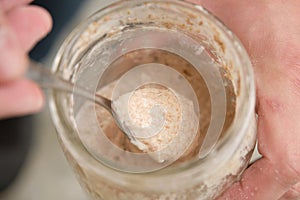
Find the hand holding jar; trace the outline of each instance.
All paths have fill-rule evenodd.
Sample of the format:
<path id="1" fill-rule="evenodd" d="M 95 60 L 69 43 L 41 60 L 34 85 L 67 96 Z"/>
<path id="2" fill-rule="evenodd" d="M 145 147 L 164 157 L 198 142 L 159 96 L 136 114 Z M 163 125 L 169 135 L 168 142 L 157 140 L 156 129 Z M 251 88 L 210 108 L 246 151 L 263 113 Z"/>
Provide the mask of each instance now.
<path id="1" fill-rule="evenodd" d="M 300 126 L 299 122 L 300 116 L 300 25 L 299 19 L 300 15 L 300 1 L 294 1 L 285 2 L 281 1 L 249 1 L 221 0 L 211 1 L 207 0 L 199 1 L 195 0 L 192 2 L 201 4 L 217 16 L 239 37 L 249 53 L 253 63 L 257 86 L 258 141 L 258 148 L 263 157 L 247 169 L 241 180 L 228 190 L 220 199 L 242 199 L 257 200 L 298 199 L 300 196 L 300 163 L 299 150 L 300 134 L 299 136 Z"/>

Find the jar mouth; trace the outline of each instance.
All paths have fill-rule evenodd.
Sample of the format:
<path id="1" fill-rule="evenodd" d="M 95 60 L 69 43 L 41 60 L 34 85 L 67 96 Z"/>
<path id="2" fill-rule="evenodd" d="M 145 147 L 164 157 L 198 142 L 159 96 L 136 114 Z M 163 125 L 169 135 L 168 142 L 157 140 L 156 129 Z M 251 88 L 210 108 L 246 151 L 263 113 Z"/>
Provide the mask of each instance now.
<path id="1" fill-rule="evenodd" d="M 182 1 L 166 0 L 168 1 L 156 0 L 154 1 L 144 0 L 132 1 L 125 1 L 116 3 L 104 9 L 99 11 L 89 19 L 91 23 L 84 23 L 72 33 L 62 46 L 55 59 L 53 67 L 54 72 L 61 75 L 65 78 L 71 80 L 74 78 L 72 75 L 76 69 L 72 69 L 72 59 L 75 60 L 76 56 L 82 56 L 86 51 L 81 52 L 77 49 L 84 48 L 85 45 L 89 46 L 89 39 L 94 40 L 93 36 L 100 37 L 92 34 L 85 38 L 85 33 L 82 29 L 86 30 L 91 28 L 90 24 L 94 21 L 100 17 L 130 7 L 137 7 L 142 5 L 151 7 L 155 4 L 169 4 L 179 9 L 185 8 L 182 12 L 189 10 L 193 10 L 187 14 L 201 14 L 201 18 L 209 22 L 209 26 L 214 29 L 220 36 L 229 52 L 228 54 L 232 54 L 229 60 L 234 64 L 228 68 L 238 68 L 237 77 L 235 81 L 235 91 L 237 95 L 237 102 L 235 118 L 231 125 L 227 130 L 226 134 L 218 143 L 212 152 L 205 158 L 189 165 L 182 165 L 169 171 L 156 172 L 141 174 L 136 174 L 129 178 L 134 179 L 134 177 L 145 176 L 149 182 L 165 179 L 172 179 L 175 177 L 181 178 L 192 177 L 200 174 L 202 178 L 210 174 L 205 170 L 215 166 L 217 160 L 221 160 L 225 163 L 234 154 L 235 148 L 239 146 L 246 133 L 254 112 L 255 100 L 255 92 L 254 77 L 251 66 L 251 63 L 246 51 L 240 41 L 220 21 L 205 9 L 200 6 Z M 62 110 L 68 103 L 72 104 L 72 97 L 70 98 L 68 94 L 62 94 L 53 90 L 51 97 L 50 105 L 51 114 L 59 135 L 62 139 L 66 137 L 64 132 L 75 132 L 74 127 L 76 123 L 73 119 L 68 119 L 68 115 L 64 114 Z M 95 165 L 95 160 L 88 159 L 91 163 L 84 163 L 90 169 L 104 176 L 108 173 L 110 177 L 112 171 L 115 176 L 117 181 L 120 176 L 127 178 L 131 174 L 114 170 L 99 163 Z M 212 173 L 223 165 L 220 165 L 210 171 Z M 70 57 L 69 64 L 63 60 Z M 73 144 L 69 143 L 70 147 L 75 148 Z M 84 148 L 82 144 L 77 143 L 76 145 L 80 145 Z M 79 158 L 81 153 L 76 153 Z M 166 23 L 166 28 L 170 28 Z M 78 39 L 83 41 L 78 43 Z M 218 48 L 222 48 L 219 44 Z M 96 31 L 91 29 L 91 32 Z M 65 73 L 66 70 L 70 73 Z M 90 155 L 91 159 L 94 156 Z M 188 28 L 186 32 L 188 35 Z"/>

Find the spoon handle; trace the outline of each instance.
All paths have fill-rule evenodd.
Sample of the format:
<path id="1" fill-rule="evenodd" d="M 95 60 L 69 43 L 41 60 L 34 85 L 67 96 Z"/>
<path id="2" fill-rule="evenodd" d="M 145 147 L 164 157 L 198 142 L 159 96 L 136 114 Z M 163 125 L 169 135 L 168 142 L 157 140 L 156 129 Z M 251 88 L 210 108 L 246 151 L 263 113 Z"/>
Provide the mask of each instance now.
<path id="1" fill-rule="evenodd" d="M 28 69 L 27 73 L 27 77 L 34 81 L 38 83 L 41 87 L 54 89 L 78 95 L 96 103 L 108 110 L 110 113 L 111 111 L 111 101 L 108 99 L 102 96 L 95 94 L 92 93 L 85 89 L 81 87 L 76 86 L 76 89 L 75 87 L 72 83 L 60 77 L 55 75 L 49 70 L 41 64 L 37 62 L 33 61 L 30 61 L 29 69 Z"/>

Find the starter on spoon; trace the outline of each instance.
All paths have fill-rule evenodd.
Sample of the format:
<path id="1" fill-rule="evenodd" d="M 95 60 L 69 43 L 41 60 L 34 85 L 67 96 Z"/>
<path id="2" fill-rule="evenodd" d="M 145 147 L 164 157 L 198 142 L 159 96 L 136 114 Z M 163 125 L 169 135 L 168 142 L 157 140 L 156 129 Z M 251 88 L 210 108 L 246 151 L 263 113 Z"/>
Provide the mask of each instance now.
<path id="1" fill-rule="evenodd" d="M 197 133 L 199 121 L 194 109 L 193 102 L 183 96 L 168 88 L 158 84 L 147 84 L 132 92 L 124 94 L 114 100 L 112 106 L 118 115 L 117 116 L 128 129 L 134 137 L 136 139 L 130 141 L 144 152 L 149 154 L 156 162 L 161 163 L 168 160 L 175 160 L 184 154 L 187 149 L 192 149 L 191 145 Z"/>

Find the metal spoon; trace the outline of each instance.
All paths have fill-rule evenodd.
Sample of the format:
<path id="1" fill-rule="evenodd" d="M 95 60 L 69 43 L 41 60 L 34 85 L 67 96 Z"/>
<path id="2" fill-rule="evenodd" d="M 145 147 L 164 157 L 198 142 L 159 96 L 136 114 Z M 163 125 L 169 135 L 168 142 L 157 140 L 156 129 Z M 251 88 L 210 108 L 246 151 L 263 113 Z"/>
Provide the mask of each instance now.
<path id="1" fill-rule="evenodd" d="M 141 149 L 145 148 L 145 144 L 144 144 L 138 140 L 126 125 L 124 119 L 121 119 L 118 114 L 113 108 L 112 101 L 100 95 L 92 93 L 84 88 L 76 86 L 76 90 L 74 90 L 74 84 L 54 74 L 49 70 L 41 64 L 31 60 L 27 75 L 30 79 L 36 82 L 41 86 L 45 88 L 60 90 L 66 92 L 75 94 L 80 96 L 101 106 L 111 113 L 116 123 L 123 133 L 128 137 L 132 144 L 136 145 L 137 147 Z M 211 151 L 216 143 L 218 137 L 214 137 L 213 139 L 208 142 L 205 142 L 204 148 L 201 148 L 199 158 L 202 159 L 206 157 Z"/>
<path id="2" fill-rule="evenodd" d="M 81 87 L 76 86 L 76 90 L 74 90 L 74 84 L 54 74 L 49 70 L 41 64 L 31 60 L 27 73 L 27 77 L 36 82 L 41 86 L 45 88 L 60 90 L 66 92 L 75 94 L 80 96 L 101 106 L 111 113 L 117 125 L 130 140 L 133 144 L 140 145 L 144 145 L 134 137 L 129 128 L 125 124 L 123 120 L 119 118 L 116 112 L 112 106 L 112 101 L 100 95 L 91 93 L 91 92 Z"/>

